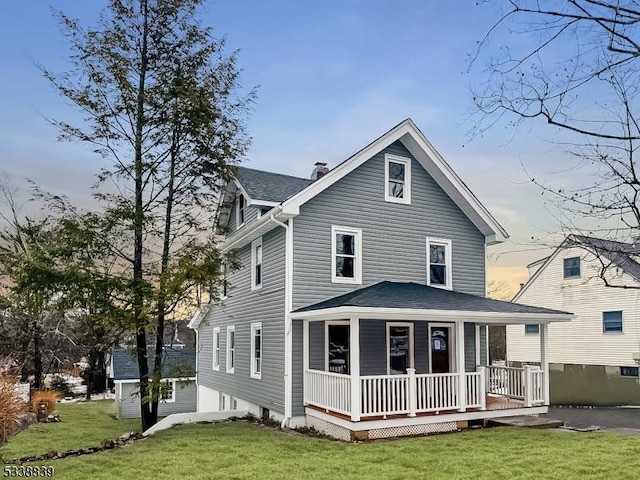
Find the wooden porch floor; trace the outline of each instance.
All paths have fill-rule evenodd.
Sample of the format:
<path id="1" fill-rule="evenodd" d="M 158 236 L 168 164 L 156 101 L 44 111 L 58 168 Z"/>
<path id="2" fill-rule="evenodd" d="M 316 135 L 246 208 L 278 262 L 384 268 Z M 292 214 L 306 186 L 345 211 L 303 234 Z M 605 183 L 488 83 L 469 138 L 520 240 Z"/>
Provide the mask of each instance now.
<path id="1" fill-rule="evenodd" d="M 520 400 L 512 399 L 504 396 L 486 395 L 486 411 L 502 410 L 509 409 L 516 409 L 524 407 L 524 402 Z M 351 416 L 343 414 L 312 405 L 308 405 L 307 407 L 336 417 L 344 420 L 351 421 Z M 383 416 L 369 416 L 361 418 L 361 421 L 372 421 L 390 419 L 408 418 L 406 414 L 394 414 Z M 417 417 L 440 416 L 450 414 L 455 414 L 459 413 L 456 408 L 452 410 L 442 410 L 438 412 L 420 412 L 416 414 Z M 475 412 L 480 411 L 480 408 L 468 408 L 465 412 Z"/>

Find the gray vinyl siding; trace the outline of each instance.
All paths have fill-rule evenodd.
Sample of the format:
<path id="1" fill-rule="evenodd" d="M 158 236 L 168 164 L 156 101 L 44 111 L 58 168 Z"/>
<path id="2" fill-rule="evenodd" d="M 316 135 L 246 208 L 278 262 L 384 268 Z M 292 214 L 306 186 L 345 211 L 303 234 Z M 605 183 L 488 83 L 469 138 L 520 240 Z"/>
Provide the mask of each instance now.
<path id="1" fill-rule="evenodd" d="M 176 413 L 196 412 L 197 388 L 194 381 L 184 382 L 176 381 L 175 386 L 175 402 L 159 402 L 158 407 L 158 413 L 159 417 L 164 417 Z M 116 401 L 119 418 L 140 418 L 140 397 L 136 394 L 137 388 L 137 383 L 122 383 L 122 398 L 117 397 Z M 119 387 L 116 390 L 119 396 Z"/>
<path id="2" fill-rule="evenodd" d="M 285 269 L 284 252 L 285 234 L 283 228 L 279 227 L 262 236 L 263 254 L 263 284 L 262 289 L 251 291 L 251 246 L 247 245 L 237 252 L 237 256 L 242 265 L 240 269 L 229 274 L 229 295 L 220 304 L 212 307 L 199 327 L 199 349 L 198 380 L 201 385 L 280 413 L 284 412 L 284 283 Z M 262 322 L 263 360 L 261 379 L 250 378 L 250 325 L 254 322 Z M 226 372 L 227 327 L 235 326 L 236 360 L 233 374 Z M 219 327 L 221 336 L 220 349 L 220 371 L 213 371 L 213 327 Z"/>
<path id="3" fill-rule="evenodd" d="M 360 324 L 360 374 L 364 376 L 371 375 L 387 375 L 387 327 L 390 322 L 382 320 L 375 320 L 361 319 Z M 325 370 L 326 358 L 325 323 L 321 321 L 310 322 L 309 331 L 310 342 L 309 349 L 309 365 L 311 369 Z M 418 374 L 429 373 L 429 355 L 428 322 L 407 322 L 412 323 L 414 331 L 414 367 Z M 465 323 L 465 371 L 475 371 L 475 323 Z"/>
<path id="4" fill-rule="evenodd" d="M 299 216 L 294 219 L 294 275 L 293 308 L 298 308 L 384 280 L 426 283 L 426 237 L 452 239 L 453 290 L 485 296 L 485 259 L 484 236 L 404 147 L 400 142 L 396 142 L 303 205 Z M 331 225 L 362 228 L 362 285 L 331 283 Z M 384 200 L 385 179 L 384 172 L 384 153 L 389 153 L 411 158 L 411 205 L 389 203 Z"/>

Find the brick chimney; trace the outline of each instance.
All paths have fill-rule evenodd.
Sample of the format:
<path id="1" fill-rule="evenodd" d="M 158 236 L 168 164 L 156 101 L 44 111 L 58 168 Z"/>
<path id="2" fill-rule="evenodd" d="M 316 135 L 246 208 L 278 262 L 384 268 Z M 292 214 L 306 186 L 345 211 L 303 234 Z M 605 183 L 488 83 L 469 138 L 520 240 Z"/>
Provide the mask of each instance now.
<path id="1" fill-rule="evenodd" d="M 317 180 L 329 172 L 331 170 L 327 167 L 327 163 L 321 162 L 315 162 L 315 167 L 311 175 L 311 180 Z"/>

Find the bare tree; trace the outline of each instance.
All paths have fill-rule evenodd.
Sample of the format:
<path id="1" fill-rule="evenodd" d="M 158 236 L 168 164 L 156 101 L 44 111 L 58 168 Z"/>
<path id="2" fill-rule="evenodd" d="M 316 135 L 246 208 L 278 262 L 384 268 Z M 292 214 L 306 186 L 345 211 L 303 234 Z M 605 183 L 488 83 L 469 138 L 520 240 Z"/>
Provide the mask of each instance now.
<path id="1" fill-rule="evenodd" d="M 488 66 L 486 82 L 473 88 L 473 99 L 480 117 L 472 129 L 475 135 L 504 122 L 515 131 L 521 126 L 541 121 L 548 126 L 547 132 L 574 157 L 561 167 L 564 174 L 559 185 L 530 176 L 531 180 L 538 186 L 565 234 L 577 233 L 584 237 L 594 237 L 626 243 L 640 233 L 640 179 L 635 159 L 640 137 L 640 6 L 637 1 L 589 0 L 542 1 L 530 0 L 499 1 L 505 11 L 480 43 L 471 67 Z M 582 241 L 575 243 L 599 257 L 602 267 L 599 277 L 606 279 L 612 264 L 611 254 L 595 248 L 593 242 Z M 629 250 L 630 246 L 619 242 L 620 250 Z M 496 50 L 494 43 L 498 38 L 501 44 Z"/>

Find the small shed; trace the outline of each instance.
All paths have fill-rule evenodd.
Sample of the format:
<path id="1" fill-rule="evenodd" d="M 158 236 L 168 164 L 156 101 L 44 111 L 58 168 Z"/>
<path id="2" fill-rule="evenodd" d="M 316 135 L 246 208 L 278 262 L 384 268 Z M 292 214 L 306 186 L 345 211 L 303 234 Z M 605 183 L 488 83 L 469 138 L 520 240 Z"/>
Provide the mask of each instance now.
<path id="1" fill-rule="evenodd" d="M 183 348 L 176 349 L 165 347 L 163 352 L 161 397 L 158 408 L 158 416 L 162 417 L 176 413 L 192 412 L 196 411 L 197 393 L 195 378 L 196 366 L 196 350 Z M 133 350 L 119 347 L 113 349 L 111 359 L 111 376 L 114 380 L 115 392 L 115 411 L 117 418 L 140 418 L 139 383 L 139 372 L 137 360 Z M 149 362 L 151 367 L 154 358 L 150 355 Z"/>

